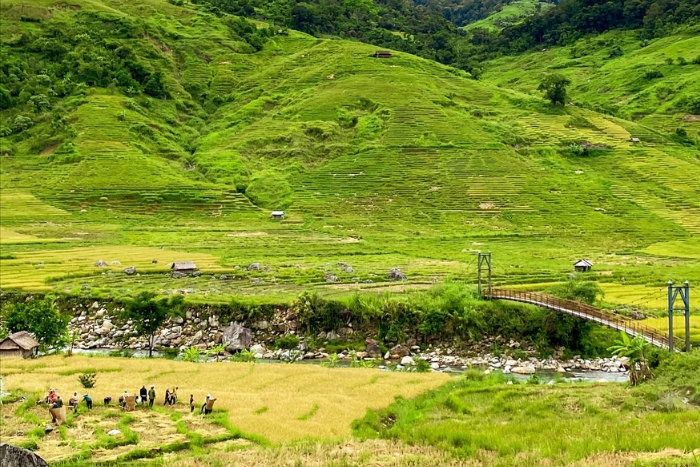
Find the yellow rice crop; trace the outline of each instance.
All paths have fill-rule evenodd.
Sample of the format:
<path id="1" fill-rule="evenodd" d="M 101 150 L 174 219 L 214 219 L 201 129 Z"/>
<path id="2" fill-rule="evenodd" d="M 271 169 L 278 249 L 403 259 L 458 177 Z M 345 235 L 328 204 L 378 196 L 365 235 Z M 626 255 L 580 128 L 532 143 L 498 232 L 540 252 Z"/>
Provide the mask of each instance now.
<path id="1" fill-rule="evenodd" d="M 34 391 L 45 391 L 54 386 L 64 395 L 82 390 L 76 378 L 81 371 L 92 369 L 97 370 L 97 387 L 88 391 L 98 405 L 109 394 L 115 399 L 126 389 L 132 394 L 144 384 L 156 386 L 157 399 L 162 405 L 165 388 L 179 386 L 178 395 L 182 402 L 192 394 L 200 405 L 208 392 L 217 399 L 216 406 L 228 409 L 231 422 L 245 432 L 261 435 L 273 442 L 278 442 L 306 437 L 331 438 L 350 436 L 352 421 L 363 416 L 368 408 L 377 409 L 390 405 L 396 396 L 409 398 L 440 386 L 450 378 L 444 374 L 389 373 L 373 369 L 323 368 L 315 365 L 293 364 L 214 363 L 203 364 L 153 359 L 76 356 L 70 357 L 53 356 L 35 360 L 2 359 L 0 367 L 6 389 L 19 388 Z"/>
<path id="2" fill-rule="evenodd" d="M 119 246 L 106 246 L 102 247 L 88 247 L 63 250 L 47 250 L 16 254 L 13 259 L 0 260 L 0 287 L 20 287 L 30 290 L 40 290 L 49 289 L 45 282 L 49 278 L 58 278 L 71 274 L 99 273 L 109 268 L 96 268 L 95 261 L 104 260 L 115 273 L 121 273 L 123 269 L 129 266 L 135 266 L 137 271 L 167 271 L 171 262 L 178 261 L 194 261 L 199 268 L 205 271 L 217 271 L 222 269 L 217 263 L 218 258 L 212 255 L 200 253 L 189 253 L 178 251 L 147 247 Z M 113 260 L 122 263 L 118 266 L 110 265 Z M 152 259 L 158 259 L 157 263 L 152 263 Z"/>

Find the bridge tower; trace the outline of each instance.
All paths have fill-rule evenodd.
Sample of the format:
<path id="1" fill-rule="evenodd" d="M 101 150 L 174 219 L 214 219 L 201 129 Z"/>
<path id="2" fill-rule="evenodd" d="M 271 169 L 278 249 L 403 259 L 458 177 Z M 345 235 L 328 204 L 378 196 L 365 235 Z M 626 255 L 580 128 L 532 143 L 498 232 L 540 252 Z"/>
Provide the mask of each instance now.
<path id="1" fill-rule="evenodd" d="M 482 297 L 482 271 L 487 271 L 487 295 L 491 295 L 492 281 L 491 283 L 492 275 L 492 258 L 491 253 L 486 253 L 478 252 L 478 294 Z"/>
<path id="2" fill-rule="evenodd" d="M 678 309 L 675 307 L 675 303 L 679 295 L 683 303 L 683 309 L 685 320 L 685 351 L 689 352 L 691 347 L 690 340 L 690 309 L 689 282 L 686 280 L 683 286 L 673 286 L 673 282 L 669 280 L 668 285 L 668 306 L 669 328 L 669 351 L 673 351 L 673 312 Z"/>

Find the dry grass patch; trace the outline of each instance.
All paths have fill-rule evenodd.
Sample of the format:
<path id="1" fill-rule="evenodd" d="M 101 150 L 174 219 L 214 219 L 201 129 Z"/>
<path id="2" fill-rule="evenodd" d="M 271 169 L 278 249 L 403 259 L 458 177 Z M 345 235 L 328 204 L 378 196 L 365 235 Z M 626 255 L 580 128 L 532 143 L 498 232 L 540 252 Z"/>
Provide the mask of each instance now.
<path id="1" fill-rule="evenodd" d="M 382 378 L 376 378 L 380 370 L 366 369 L 323 368 L 313 365 L 226 363 L 197 364 L 156 359 L 125 359 L 121 358 L 77 356 L 70 357 L 52 356 L 40 360 L 47 365 L 39 368 L 35 361 L 12 361 L 6 373 L 4 364 L 1 371 L 6 389 L 20 388 L 33 391 L 45 391 L 50 387 L 57 387 L 64 396 L 80 389 L 75 371 L 93 367 L 97 373 L 97 387 L 89 391 L 97 405 L 109 394 L 115 399 L 126 389 L 132 393 L 145 384 L 155 384 L 157 392 L 157 402 L 162 404 L 165 388 L 178 386 L 180 399 L 184 403 L 192 393 L 200 405 L 207 393 L 219 398 L 215 406 L 227 409 L 231 423 L 245 432 L 261 435 L 274 443 L 312 436 L 331 438 L 350 436 L 351 422 L 363 416 L 367 409 L 378 409 L 390 405 L 396 396 L 410 398 L 439 386 L 448 380 L 449 376 L 442 374 L 418 374 L 384 373 Z M 266 411 L 258 414 L 260 407 L 268 407 Z M 119 372 L 113 371 L 115 367 L 122 368 Z"/>
<path id="2" fill-rule="evenodd" d="M 299 465 L 306 467 L 359 466 L 368 467 L 477 467 L 483 465 L 478 459 L 457 460 L 442 452 L 430 447 L 406 445 L 400 442 L 381 440 L 358 441 L 350 440 L 337 445 L 310 442 L 271 448 L 254 448 L 228 452 L 216 451 L 207 453 L 206 458 L 178 458 L 168 464 L 173 467 L 201 467 L 219 465 L 242 467 L 287 467 Z"/>

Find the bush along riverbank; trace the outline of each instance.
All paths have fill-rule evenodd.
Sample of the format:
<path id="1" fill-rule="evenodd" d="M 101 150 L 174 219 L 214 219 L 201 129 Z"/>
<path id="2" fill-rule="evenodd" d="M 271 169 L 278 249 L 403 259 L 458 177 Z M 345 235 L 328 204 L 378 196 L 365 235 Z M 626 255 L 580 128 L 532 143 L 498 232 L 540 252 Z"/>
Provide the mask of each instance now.
<path id="1" fill-rule="evenodd" d="M 517 303 L 482 300 L 460 284 L 443 284 L 424 291 L 379 295 L 358 295 L 342 300 L 329 300 L 306 292 L 290 304 L 260 304 L 235 301 L 225 305 L 204 305 L 179 302 L 153 335 L 153 346 L 170 357 L 185 352 L 205 354 L 208 350 L 212 358 L 240 357 L 240 351 L 249 351 L 249 357 L 287 360 L 314 359 L 344 359 L 378 363 L 388 359 L 405 367 L 417 365 L 419 359 L 435 370 L 475 365 L 528 374 L 538 369 L 564 371 L 568 369 L 625 372 L 625 360 L 610 359 L 607 350 L 616 337 L 615 333 L 597 325 L 555 312 Z M 73 349 L 102 349 L 136 351 L 147 350 L 150 336 L 139 335 L 132 319 L 123 319 L 126 302 L 75 297 L 56 297 L 56 304 L 61 311 L 70 315 L 69 328 Z M 3 316 L 17 302 L 26 303 L 42 297 L 5 294 Z"/>

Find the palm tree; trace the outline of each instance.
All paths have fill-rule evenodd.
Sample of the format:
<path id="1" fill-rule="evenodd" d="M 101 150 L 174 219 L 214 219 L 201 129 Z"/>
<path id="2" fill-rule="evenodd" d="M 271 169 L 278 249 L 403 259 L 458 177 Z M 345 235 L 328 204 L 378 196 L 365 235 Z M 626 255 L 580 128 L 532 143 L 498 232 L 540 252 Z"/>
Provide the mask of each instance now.
<path id="1" fill-rule="evenodd" d="M 645 380 L 651 377 L 651 372 L 648 366 L 646 354 L 650 346 L 641 336 L 637 336 L 630 338 L 625 332 L 621 331 L 620 334 L 621 338 L 614 343 L 616 344 L 607 349 L 614 355 L 618 357 L 629 357 L 629 372 L 630 382 L 634 387 L 641 381 Z"/>

